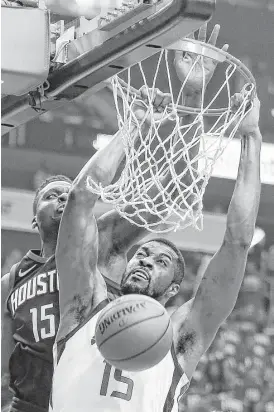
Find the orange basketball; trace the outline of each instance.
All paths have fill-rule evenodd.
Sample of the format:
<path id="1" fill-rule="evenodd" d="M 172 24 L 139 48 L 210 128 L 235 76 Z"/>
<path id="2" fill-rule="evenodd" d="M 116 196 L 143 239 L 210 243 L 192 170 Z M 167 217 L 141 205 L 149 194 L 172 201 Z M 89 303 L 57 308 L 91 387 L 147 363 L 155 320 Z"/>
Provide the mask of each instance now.
<path id="1" fill-rule="evenodd" d="M 96 344 L 102 355 L 110 364 L 119 369 L 131 371 L 138 371 L 147 369 L 157 364 L 163 359 L 170 349 L 172 343 L 173 333 L 171 320 L 165 308 L 157 301 L 149 297 L 142 295 L 133 294 L 121 297 L 110 303 L 101 313 L 97 321 L 95 333 Z"/>

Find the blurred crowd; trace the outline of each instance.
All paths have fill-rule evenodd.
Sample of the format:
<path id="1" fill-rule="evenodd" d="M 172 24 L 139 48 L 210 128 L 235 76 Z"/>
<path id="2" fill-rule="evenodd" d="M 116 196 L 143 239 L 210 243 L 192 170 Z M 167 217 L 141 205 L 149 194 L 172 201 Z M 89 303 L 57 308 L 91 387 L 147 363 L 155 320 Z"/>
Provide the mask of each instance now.
<path id="1" fill-rule="evenodd" d="M 218 333 L 212 345 L 202 359 L 195 373 L 188 391 L 181 403 L 181 412 L 209 412 L 213 411 L 232 412 L 274 412 L 274 274 L 274 249 L 273 245 L 267 252 L 259 246 L 250 252 L 247 264 L 245 278 L 235 308 Z M 185 252 L 187 271 L 186 280 L 182 287 L 182 292 L 177 302 L 173 302 L 174 307 L 190 298 L 197 283 L 198 278 L 202 276 L 210 257 L 191 252 Z"/>
<path id="2" fill-rule="evenodd" d="M 274 412 L 274 352 L 273 348 L 274 340 L 273 330 L 266 328 L 259 331 L 255 324 L 230 320 L 218 334 L 208 352 L 204 356 L 197 369 L 186 397 L 182 401 L 182 411 L 195 412 L 207 412 L 211 411 L 234 412 Z"/>

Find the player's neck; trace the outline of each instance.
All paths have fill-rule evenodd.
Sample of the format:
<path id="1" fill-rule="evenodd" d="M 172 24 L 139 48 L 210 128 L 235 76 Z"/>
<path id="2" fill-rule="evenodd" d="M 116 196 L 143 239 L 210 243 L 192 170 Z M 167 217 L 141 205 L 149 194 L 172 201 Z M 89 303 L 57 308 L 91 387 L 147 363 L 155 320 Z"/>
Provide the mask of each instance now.
<path id="1" fill-rule="evenodd" d="M 42 242 L 41 251 L 41 256 L 45 258 L 48 258 L 55 254 L 56 247 L 57 241 L 57 239 L 54 240 L 48 241 L 46 241 Z"/>
<path id="2" fill-rule="evenodd" d="M 45 228 L 39 231 L 41 242 L 41 256 L 45 258 L 48 258 L 55 254 L 57 243 L 58 236 L 59 226 L 57 223 L 56 225 L 52 225 L 52 226 L 45 229 Z"/>
<path id="3" fill-rule="evenodd" d="M 156 300 L 165 307 L 166 304 L 168 299 L 164 297 L 160 297 L 162 298 L 157 298 Z"/>

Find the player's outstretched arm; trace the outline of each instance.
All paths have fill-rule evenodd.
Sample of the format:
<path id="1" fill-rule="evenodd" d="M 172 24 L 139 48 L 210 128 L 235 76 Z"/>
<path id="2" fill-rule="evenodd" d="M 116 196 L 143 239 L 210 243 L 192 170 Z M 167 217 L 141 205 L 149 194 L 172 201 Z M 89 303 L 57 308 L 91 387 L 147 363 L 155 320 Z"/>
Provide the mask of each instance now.
<path id="1" fill-rule="evenodd" d="M 58 333 L 58 341 L 86 319 L 87 314 L 105 297 L 105 286 L 103 278 L 97 269 L 98 250 L 107 249 L 107 236 L 100 238 L 101 242 L 98 247 L 98 235 L 97 225 L 93 213 L 93 208 L 98 196 L 87 189 L 87 178 L 98 184 L 109 185 L 113 179 L 124 154 L 123 135 L 124 131 L 119 131 L 107 145 L 95 154 L 83 168 L 73 183 L 68 196 L 68 200 L 63 215 L 59 230 L 56 252 L 56 258 L 60 287 L 59 297 L 60 307 L 60 325 Z M 133 138 L 137 136 L 137 128 L 133 126 L 131 132 Z M 162 102 L 162 96 L 159 101 Z"/>
<path id="2" fill-rule="evenodd" d="M 124 155 L 121 132 L 118 132 L 106 147 L 97 152 L 87 163 L 73 182 L 62 218 L 59 230 L 56 252 L 56 260 L 59 277 L 60 290 L 59 294 L 60 310 L 60 324 L 57 340 L 65 336 L 85 319 L 87 315 L 105 296 L 105 284 L 97 269 L 98 247 L 98 240 L 97 225 L 93 212 L 93 208 L 98 196 L 86 189 L 86 182 L 88 175 L 96 182 L 105 185 L 110 184 Z"/>
<path id="3" fill-rule="evenodd" d="M 145 236 L 149 233 L 145 228 L 134 225 L 120 215 L 115 209 L 101 216 L 98 220 L 99 241 L 100 249 L 99 247 L 98 265 L 102 273 L 107 277 L 115 281 L 119 284 L 126 267 L 127 261 L 127 253 L 131 248 L 134 245 Z M 156 122 L 162 118 L 166 106 L 171 102 L 171 98 L 170 94 L 161 92 L 158 88 L 148 90 L 144 85 L 139 91 L 143 101 L 148 102 L 148 93 L 151 93 L 150 99 L 153 103 L 154 113 L 145 118 L 146 110 L 140 106 L 136 106 L 134 110 L 137 121 L 141 124 L 143 134 L 145 134 L 150 125 L 152 115 Z M 158 221 L 156 217 L 147 212 L 145 218 L 150 223 Z M 158 188 L 151 187 L 151 197 L 158 193 Z M 127 212 L 134 211 L 130 205 L 125 208 Z M 143 204 L 138 206 L 144 211 Z"/>
<path id="4" fill-rule="evenodd" d="M 176 348 L 178 357 L 187 375 L 191 377 L 202 355 L 209 347 L 219 327 L 229 315 L 234 308 L 243 278 L 249 248 L 253 237 L 260 198 L 260 154 L 262 138 L 258 125 L 260 103 L 256 96 L 252 109 L 242 122 L 238 130 L 241 136 L 241 154 L 237 179 L 228 211 L 226 230 L 222 245 L 219 250 L 211 260 L 199 285 L 193 300 L 182 306 L 174 313 Z M 236 107 L 242 99 L 241 94 L 236 94 L 234 101 Z"/>

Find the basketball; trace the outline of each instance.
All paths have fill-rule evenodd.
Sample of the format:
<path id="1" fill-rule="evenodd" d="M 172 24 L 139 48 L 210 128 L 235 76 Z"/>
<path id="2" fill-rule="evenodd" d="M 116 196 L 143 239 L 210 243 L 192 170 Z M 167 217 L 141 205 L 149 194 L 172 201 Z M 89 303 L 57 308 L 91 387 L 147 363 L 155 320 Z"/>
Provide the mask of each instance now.
<path id="1" fill-rule="evenodd" d="M 153 299 L 143 295 L 133 294 L 121 297 L 110 303 L 101 313 L 97 321 L 95 332 L 95 339 L 99 350 L 106 361 L 118 369 L 132 371 L 141 371 L 152 367 L 157 364 L 163 359 L 170 349 L 172 343 L 173 333 L 170 317 L 165 309 L 160 303 Z"/>

